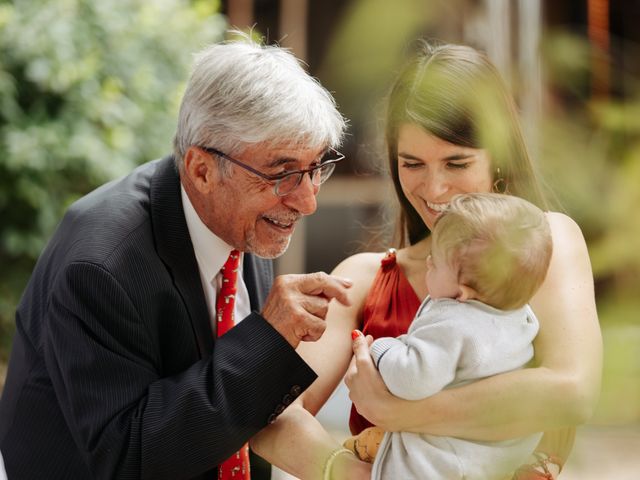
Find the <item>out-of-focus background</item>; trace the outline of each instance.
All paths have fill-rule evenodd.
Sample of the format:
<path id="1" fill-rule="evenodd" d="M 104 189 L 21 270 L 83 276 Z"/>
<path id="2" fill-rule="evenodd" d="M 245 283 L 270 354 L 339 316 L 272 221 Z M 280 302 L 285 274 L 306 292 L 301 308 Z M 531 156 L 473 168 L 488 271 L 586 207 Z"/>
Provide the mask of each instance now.
<path id="1" fill-rule="evenodd" d="M 348 158 L 319 193 L 319 211 L 297 230 L 289 252 L 276 263 L 279 273 L 330 270 L 345 257 L 360 250 L 383 250 L 388 244 L 394 202 L 385 170 L 381 129 L 384 95 L 411 42 L 416 37 L 473 45 L 486 51 L 504 75 L 518 101 L 531 151 L 560 207 L 581 225 L 589 246 L 606 349 L 601 405 L 589 425 L 580 428 L 575 450 L 562 479 L 638 479 L 640 442 L 640 223 L 640 20 L 639 0 L 166 0 L 150 2 L 142 0 L 0 0 L 0 390 L 10 351 L 16 305 L 38 255 L 67 206 L 88 191 L 140 164 L 170 152 L 178 105 L 194 51 L 223 38 L 226 29 L 233 26 L 289 48 L 307 64 L 309 71 L 333 92 L 351 127 L 343 149 Z M 346 428 L 345 395 L 340 390 L 320 417 L 340 437 Z"/>

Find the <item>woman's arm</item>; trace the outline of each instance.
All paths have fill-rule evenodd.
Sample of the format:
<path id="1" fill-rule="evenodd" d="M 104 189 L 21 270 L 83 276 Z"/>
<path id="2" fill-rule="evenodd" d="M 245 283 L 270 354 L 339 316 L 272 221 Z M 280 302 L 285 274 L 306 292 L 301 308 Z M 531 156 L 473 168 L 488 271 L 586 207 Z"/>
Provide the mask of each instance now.
<path id="1" fill-rule="evenodd" d="M 325 464 L 332 452 L 341 447 L 336 439 L 332 438 L 310 412 L 306 410 L 298 403 L 294 403 L 271 425 L 254 436 L 250 442 L 251 448 L 258 454 L 274 465 L 302 480 L 318 480 L 323 478 Z M 361 461 L 354 455 L 340 455 L 336 460 L 331 470 L 333 474 L 331 478 L 341 478 L 359 480 L 369 480 L 371 471 L 371 465 Z"/>
<path id="2" fill-rule="evenodd" d="M 280 415 L 274 423 L 257 434 L 251 441 L 251 447 L 259 455 L 280 468 L 300 478 L 315 478 L 322 473 L 322 467 L 332 451 L 339 447 L 339 443 L 328 434 L 314 416 L 331 395 L 343 377 L 352 356 L 351 331 L 358 327 L 364 302 L 382 258 L 382 254 L 358 254 L 343 261 L 332 273 L 353 280 L 353 286 L 348 293 L 352 304 L 347 307 L 335 302 L 330 303 L 326 318 L 327 328 L 318 342 L 301 342 L 297 351 L 318 375 L 317 380 L 288 408 Z M 341 455 L 336 461 L 334 469 L 347 468 L 352 474 L 339 478 L 357 478 L 357 471 L 365 467 L 365 478 L 369 478 L 370 465 L 363 465 Z"/>
<path id="3" fill-rule="evenodd" d="M 509 372 L 458 388 L 446 390 L 426 399 L 415 401 L 405 401 L 393 397 L 385 387 L 370 359 L 366 342 L 355 342 L 357 361 L 350 368 L 346 379 L 350 394 L 360 413 L 373 423 L 387 430 L 420 432 L 482 440 L 497 440 L 584 423 L 592 414 L 599 394 L 602 358 L 602 342 L 595 304 L 592 273 L 586 245 L 579 227 L 565 215 L 553 213 L 548 215 L 552 232 L 554 249 L 549 270 L 544 283 L 531 304 L 540 322 L 540 332 L 534 343 L 537 367 Z"/>
<path id="4" fill-rule="evenodd" d="M 551 212 L 547 216 L 552 230 L 554 251 L 550 268 L 544 283 L 530 304 L 540 320 L 541 329 L 534 343 L 536 359 L 541 369 L 550 369 L 569 401 L 558 401 L 558 410 L 554 415 L 557 427 L 583 423 L 591 417 L 595 409 L 600 392 L 602 361 L 602 339 L 595 302 L 593 278 L 587 247 L 579 227 L 574 221 L 565 215 Z"/>

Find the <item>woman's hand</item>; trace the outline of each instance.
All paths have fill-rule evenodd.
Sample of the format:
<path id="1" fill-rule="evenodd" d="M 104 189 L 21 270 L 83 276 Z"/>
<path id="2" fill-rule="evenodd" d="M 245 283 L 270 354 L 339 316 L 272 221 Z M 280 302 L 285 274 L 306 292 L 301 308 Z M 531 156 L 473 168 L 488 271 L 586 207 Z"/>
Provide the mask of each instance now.
<path id="1" fill-rule="evenodd" d="M 359 330 L 354 330 L 352 334 L 353 342 L 352 346 L 354 355 L 344 379 L 346 386 L 350 389 L 349 397 L 355 405 L 359 413 L 372 423 L 388 431 L 393 431 L 392 427 L 397 422 L 394 417 L 395 403 L 399 400 L 389 392 L 373 362 L 369 351 L 369 347 L 374 339 L 370 336 L 365 337 Z"/>

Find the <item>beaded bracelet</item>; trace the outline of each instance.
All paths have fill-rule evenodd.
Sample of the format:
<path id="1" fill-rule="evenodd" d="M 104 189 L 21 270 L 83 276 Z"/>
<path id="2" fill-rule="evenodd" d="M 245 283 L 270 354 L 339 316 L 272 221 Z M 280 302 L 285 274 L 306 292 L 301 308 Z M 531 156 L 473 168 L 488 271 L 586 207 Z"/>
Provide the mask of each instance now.
<path id="1" fill-rule="evenodd" d="M 554 455 L 550 455 L 544 452 L 535 451 L 533 455 L 536 461 L 532 463 L 523 465 L 515 471 L 512 480 L 532 480 L 536 479 L 553 480 L 555 479 L 548 466 L 550 463 L 555 464 L 558 468 L 558 475 L 562 471 L 563 463 L 562 459 Z"/>
<path id="2" fill-rule="evenodd" d="M 558 456 L 548 454 L 545 452 L 539 451 L 532 453 L 538 461 L 534 466 L 539 466 L 543 469 L 546 474 L 551 475 L 548 466 L 549 463 L 552 463 L 558 466 L 558 475 L 562 470 L 563 462 Z"/>
<path id="3" fill-rule="evenodd" d="M 329 456 L 325 462 L 323 470 L 323 480 L 331 480 L 332 474 L 331 476 L 333 465 L 337 457 L 342 454 L 349 454 L 353 455 L 352 451 L 343 447 L 339 447 L 333 451 Z"/>

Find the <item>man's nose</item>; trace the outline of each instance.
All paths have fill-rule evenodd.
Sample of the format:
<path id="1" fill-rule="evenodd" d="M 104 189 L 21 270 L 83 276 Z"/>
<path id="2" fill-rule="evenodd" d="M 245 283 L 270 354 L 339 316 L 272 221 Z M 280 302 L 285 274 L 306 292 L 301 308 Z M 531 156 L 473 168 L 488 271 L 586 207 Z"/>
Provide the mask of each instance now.
<path id="1" fill-rule="evenodd" d="M 319 186 L 313 184 L 309 175 L 305 173 L 300 183 L 294 190 L 283 198 L 283 203 L 289 207 L 304 215 L 311 215 L 317 210 L 317 201 L 316 196 L 319 190 Z"/>

